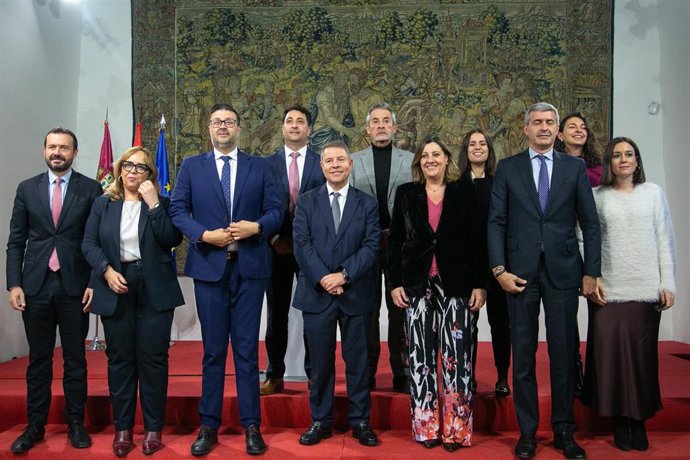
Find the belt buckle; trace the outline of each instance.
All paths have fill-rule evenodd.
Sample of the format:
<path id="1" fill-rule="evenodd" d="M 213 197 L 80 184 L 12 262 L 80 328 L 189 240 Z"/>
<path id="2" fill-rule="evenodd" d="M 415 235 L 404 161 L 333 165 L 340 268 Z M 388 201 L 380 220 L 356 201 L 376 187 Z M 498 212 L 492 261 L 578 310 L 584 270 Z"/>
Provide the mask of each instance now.
<path id="1" fill-rule="evenodd" d="M 228 251 L 226 256 L 226 260 L 231 261 L 236 259 L 237 257 L 237 252 L 239 251 Z"/>

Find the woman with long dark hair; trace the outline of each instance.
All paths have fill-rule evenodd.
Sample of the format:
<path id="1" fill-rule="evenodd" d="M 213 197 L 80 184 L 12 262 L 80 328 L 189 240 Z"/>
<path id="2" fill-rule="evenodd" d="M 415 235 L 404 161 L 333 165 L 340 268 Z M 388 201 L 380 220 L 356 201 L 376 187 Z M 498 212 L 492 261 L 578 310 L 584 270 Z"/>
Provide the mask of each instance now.
<path id="1" fill-rule="evenodd" d="M 472 184 L 476 187 L 479 203 L 479 212 L 478 216 L 485 230 L 488 220 L 488 213 L 494 174 L 496 169 L 497 162 L 492 140 L 482 129 L 473 129 L 464 135 L 459 157 L 461 180 Z M 495 396 L 500 397 L 508 396 L 511 392 L 508 382 L 508 371 L 510 364 L 511 345 L 510 340 L 510 325 L 507 307 L 506 294 L 493 276 L 487 276 L 489 280 L 487 288 L 487 311 L 488 319 L 491 329 L 492 345 L 495 365 L 497 372 L 497 381 L 495 385 Z M 474 370 L 476 366 L 476 353 L 478 337 L 478 329 L 476 324 L 479 314 L 474 316 L 475 322 L 473 330 L 474 352 L 472 357 Z M 487 275 L 491 274 L 487 266 Z M 473 384 L 476 389 L 476 380 Z"/>
<path id="2" fill-rule="evenodd" d="M 617 137 L 610 141 L 604 153 L 601 185 L 594 194 L 602 230 L 602 276 L 598 286 L 600 304 L 589 301 L 589 324 L 584 399 L 599 415 L 612 418 L 614 443 L 621 450 L 646 450 L 649 444 L 646 434 L 645 421 L 653 416 L 661 407 L 661 400 L 658 376 L 658 337 L 661 312 L 673 306 L 676 292 L 675 275 L 675 247 L 672 220 L 664 192 L 659 186 L 645 181 L 645 175 L 639 148 L 629 137 Z"/>
<path id="3" fill-rule="evenodd" d="M 592 186 L 596 188 L 600 183 L 602 172 L 602 164 L 598 144 L 595 136 L 585 115 L 580 112 L 573 112 L 566 115 L 561 121 L 559 125 L 559 131 L 554 146 L 555 150 L 583 159 L 586 164 L 588 177 Z"/>

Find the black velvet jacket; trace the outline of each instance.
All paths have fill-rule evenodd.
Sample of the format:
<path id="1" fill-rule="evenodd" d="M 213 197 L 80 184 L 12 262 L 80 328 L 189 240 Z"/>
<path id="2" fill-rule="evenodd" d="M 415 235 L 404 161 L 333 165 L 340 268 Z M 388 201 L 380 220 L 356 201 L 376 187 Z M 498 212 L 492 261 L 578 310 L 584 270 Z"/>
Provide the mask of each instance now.
<path id="1" fill-rule="evenodd" d="M 443 200 L 443 207 L 438 229 L 434 232 L 428 222 L 427 197 L 424 184 L 406 183 L 397 188 L 387 252 L 389 288 L 404 287 L 407 294 L 416 297 L 422 296 L 426 293 L 427 280 L 433 257 L 435 254 L 439 273 L 447 297 L 469 297 L 474 288 L 486 289 L 487 273 L 487 256 L 486 243 L 476 190 L 473 184 L 461 181 L 447 184 Z"/>

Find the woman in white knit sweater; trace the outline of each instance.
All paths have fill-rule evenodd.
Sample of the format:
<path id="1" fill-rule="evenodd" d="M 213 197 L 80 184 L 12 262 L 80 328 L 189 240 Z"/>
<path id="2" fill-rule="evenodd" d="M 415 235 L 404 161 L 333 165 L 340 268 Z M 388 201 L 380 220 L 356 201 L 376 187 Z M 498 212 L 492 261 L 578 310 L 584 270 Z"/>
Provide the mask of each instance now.
<path id="1" fill-rule="evenodd" d="M 673 227 L 665 195 L 659 186 L 646 182 L 640 153 L 636 144 L 630 138 L 618 137 L 610 141 L 604 152 L 602 182 L 594 194 L 602 230 L 602 276 L 598 292 L 606 302 L 600 305 L 589 301 L 589 323 L 585 388 L 585 400 L 602 416 L 613 418 L 613 435 L 616 446 L 623 450 L 646 450 L 649 445 L 645 428 L 645 420 L 652 417 L 662 407 L 658 379 L 658 335 L 661 312 L 673 306 L 676 289 L 674 276 L 675 264 Z"/>

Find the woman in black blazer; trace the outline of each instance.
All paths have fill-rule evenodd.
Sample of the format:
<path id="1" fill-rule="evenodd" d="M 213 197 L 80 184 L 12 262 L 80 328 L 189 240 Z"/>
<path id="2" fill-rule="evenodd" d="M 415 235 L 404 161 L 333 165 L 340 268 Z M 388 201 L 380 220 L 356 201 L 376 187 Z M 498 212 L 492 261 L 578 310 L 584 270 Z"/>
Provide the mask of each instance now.
<path id="1" fill-rule="evenodd" d="M 459 158 L 461 181 L 473 184 L 476 188 L 479 201 L 479 217 L 483 226 L 482 232 L 485 233 L 488 220 L 488 213 L 493 181 L 497 163 L 495 152 L 491 139 L 482 129 L 474 129 L 465 134 L 460 151 Z M 492 275 L 487 266 L 487 313 L 491 331 L 493 353 L 495 366 L 497 370 L 497 381 L 495 385 L 495 396 L 504 397 L 511 393 L 508 381 L 508 371 L 510 364 L 511 345 L 510 340 L 510 325 L 507 306 L 506 294 Z M 473 336 L 474 348 L 475 353 L 472 358 L 474 370 L 476 363 L 476 353 L 478 330 L 475 322 Z M 475 321 L 478 320 L 479 315 L 475 315 Z M 475 389 L 477 382 L 473 382 Z"/>
<path id="2" fill-rule="evenodd" d="M 449 452 L 471 444 L 472 424 L 471 360 L 473 344 L 471 339 L 472 319 L 484 303 L 486 276 L 486 246 L 478 213 L 478 202 L 474 185 L 458 181 L 459 171 L 446 146 L 437 137 L 427 138 L 417 151 L 412 163 L 413 182 L 401 185 L 397 190 L 388 245 L 388 265 L 391 294 L 396 306 L 407 309 L 407 335 L 409 342 L 411 381 L 411 402 L 414 439 L 429 448 L 442 444 Z M 437 357 L 440 351 L 443 361 L 441 371 L 445 389 L 442 405 L 438 397 Z"/>
<path id="3" fill-rule="evenodd" d="M 169 199 L 160 195 L 154 158 L 148 150 L 140 147 L 131 147 L 114 164 L 114 175 L 116 179 L 94 203 L 86 226 L 82 250 L 95 275 L 92 313 L 101 315 L 107 345 L 108 367 L 108 380 L 116 432 L 112 448 L 117 457 L 123 456 L 133 449 L 132 430 L 135 418 L 137 387 L 138 385 L 146 434 L 142 446 L 144 454 L 151 454 L 162 447 L 161 431 L 164 424 L 167 395 L 168 373 L 168 351 L 174 308 L 184 303 L 170 250 L 182 241 L 182 234 L 174 227 L 168 214 Z"/>

